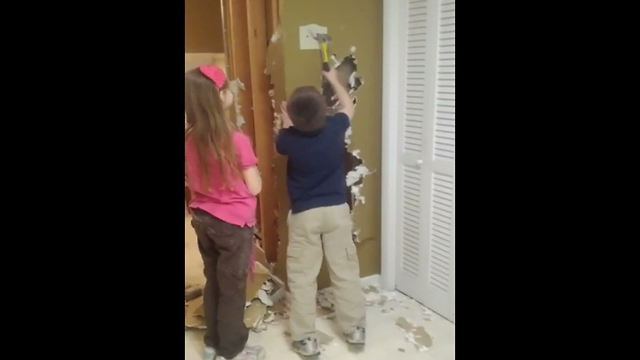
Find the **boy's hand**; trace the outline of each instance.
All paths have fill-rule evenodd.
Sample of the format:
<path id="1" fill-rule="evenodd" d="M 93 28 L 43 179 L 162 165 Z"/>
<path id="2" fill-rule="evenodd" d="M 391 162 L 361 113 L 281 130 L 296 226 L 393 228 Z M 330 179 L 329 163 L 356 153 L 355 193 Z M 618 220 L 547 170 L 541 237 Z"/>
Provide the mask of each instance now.
<path id="1" fill-rule="evenodd" d="M 348 117 L 350 121 L 353 117 L 354 111 L 354 105 L 348 93 L 345 88 L 338 79 L 338 75 L 337 70 L 333 68 L 327 72 L 323 72 L 323 75 L 331 85 L 338 99 L 340 106 L 339 111 L 345 113 Z"/>
<path id="2" fill-rule="evenodd" d="M 282 124 L 282 128 L 288 128 L 292 126 L 293 126 L 293 124 L 288 114 L 286 107 L 286 101 L 282 101 L 284 102 L 281 102 L 281 114 Z"/>
<path id="3" fill-rule="evenodd" d="M 338 76 L 337 72 L 335 68 L 331 68 L 328 72 L 323 71 L 322 74 L 330 83 L 335 84 L 338 82 Z"/>

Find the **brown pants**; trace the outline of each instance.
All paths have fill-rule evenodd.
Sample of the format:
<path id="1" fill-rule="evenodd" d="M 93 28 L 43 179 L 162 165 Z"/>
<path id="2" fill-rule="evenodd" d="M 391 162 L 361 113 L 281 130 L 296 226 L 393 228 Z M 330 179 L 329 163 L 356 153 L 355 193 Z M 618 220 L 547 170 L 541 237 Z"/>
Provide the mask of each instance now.
<path id="1" fill-rule="evenodd" d="M 238 226 L 227 223 L 201 210 L 194 209 L 192 224 L 197 234 L 199 249 L 203 259 L 206 282 L 204 293 L 204 310 L 207 329 L 204 340 L 206 345 L 214 348 L 219 355 L 229 359 L 234 357 L 243 350 L 248 338 L 249 331 L 243 322 L 245 303 L 246 280 L 253 233 L 251 228 Z"/>

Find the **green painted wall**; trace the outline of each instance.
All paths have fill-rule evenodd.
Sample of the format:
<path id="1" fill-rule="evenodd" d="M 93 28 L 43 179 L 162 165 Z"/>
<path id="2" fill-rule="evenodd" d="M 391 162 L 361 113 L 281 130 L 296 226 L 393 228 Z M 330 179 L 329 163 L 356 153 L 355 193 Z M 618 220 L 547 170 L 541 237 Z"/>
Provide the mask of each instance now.
<path id="1" fill-rule="evenodd" d="M 359 73 L 364 83 L 356 93 L 358 103 L 353 121 L 350 151 L 358 149 L 365 165 L 375 173 L 365 178 L 362 192 L 366 198 L 366 203 L 355 207 L 354 218 L 356 228 L 360 229 L 360 243 L 358 249 L 362 276 L 380 273 L 380 195 L 381 139 L 382 55 L 382 0 L 325 0 L 321 1 L 281 0 L 281 17 L 283 33 L 283 46 L 285 91 L 287 96 L 298 86 L 313 85 L 319 88 L 321 80 L 319 50 L 299 50 L 298 26 L 314 23 L 327 27 L 332 39 L 328 50 L 341 58 L 349 54 L 350 46 L 355 46 Z M 279 222 L 281 245 L 286 246 L 286 209 L 281 209 Z M 322 287 L 328 285 L 327 272 L 324 268 L 319 282 Z M 282 162 L 276 161 L 276 167 L 283 170 Z M 278 259 L 284 259 L 282 248 Z M 281 179 L 279 182 L 279 189 L 284 189 Z M 276 272 L 283 276 L 283 268 Z"/>

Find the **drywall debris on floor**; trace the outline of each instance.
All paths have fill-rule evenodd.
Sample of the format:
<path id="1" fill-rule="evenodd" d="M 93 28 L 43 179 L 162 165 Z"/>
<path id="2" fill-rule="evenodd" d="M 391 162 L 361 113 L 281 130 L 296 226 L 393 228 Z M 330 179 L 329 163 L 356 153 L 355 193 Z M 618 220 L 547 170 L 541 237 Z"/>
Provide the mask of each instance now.
<path id="1" fill-rule="evenodd" d="M 184 237 L 185 245 L 184 249 L 185 253 L 185 298 L 190 297 L 190 292 L 196 289 L 202 289 L 205 283 L 205 279 L 203 271 L 204 267 L 202 258 L 198 246 L 196 233 L 191 224 L 191 216 L 187 214 L 185 217 L 185 233 Z"/>
<path id="2" fill-rule="evenodd" d="M 402 329 L 405 333 L 406 340 L 415 345 L 416 349 L 421 352 L 426 351 L 432 346 L 432 339 L 423 326 L 417 326 L 413 324 L 403 317 L 401 317 L 396 320 L 396 325 Z"/>
<path id="3" fill-rule="evenodd" d="M 377 285 L 370 285 L 362 288 L 362 290 L 365 295 L 366 306 L 370 308 L 379 310 L 382 314 L 391 314 L 402 308 L 409 310 L 408 304 L 414 301 L 409 299 L 394 291 L 386 291 L 382 289 Z M 421 352 L 426 351 L 432 346 L 433 340 L 424 327 L 415 325 L 404 317 L 399 317 L 395 319 L 395 324 L 403 330 L 407 341 L 414 345 L 417 350 Z M 318 291 L 317 296 L 318 311 L 320 316 L 324 314 L 331 314 L 323 317 L 329 319 L 334 318 L 335 297 L 333 289 L 330 287 Z M 420 306 L 419 308 L 424 316 L 432 314 L 427 308 Z M 399 348 L 398 351 L 405 352 L 405 348 Z M 394 321 L 391 316 L 388 321 Z"/>
<path id="4" fill-rule="evenodd" d="M 245 91 L 245 86 L 240 79 L 236 79 L 228 81 L 228 89 L 233 93 L 234 97 L 234 107 L 236 119 L 236 125 L 240 128 L 246 122 L 242 114 L 241 109 L 241 105 L 239 99 L 239 95 L 240 91 Z"/>
<path id="5" fill-rule="evenodd" d="M 380 291 L 380 289 L 372 285 L 368 286 L 370 287 L 364 288 L 363 287 L 363 291 L 365 294 L 374 293 L 378 294 Z"/>
<path id="6" fill-rule="evenodd" d="M 203 290 L 201 286 L 189 286 L 185 287 L 185 301 L 187 302 L 196 298 L 200 296 L 202 296 L 202 290 Z"/>
<path id="7" fill-rule="evenodd" d="M 272 274 L 259 262 L 255 262 L 253 277 L 247 277 L 246 292 L 246 302 L 244 318 L 244 324 L 255 332 L 261 332 L 266 330 L 267 325 L 277 320 L 289 317 L 282 314 L 287 311 L 281 305 L 286 290 L 283 282 Z M 185 289 L 185 327 L 190 328 L 205 329 L 203 302 L 203 297 L 201 294 L 195 297 L 192 296 L 194 290 L 189 291 L 191 298 L 187 300 L 187 292 Z M 280 313 L 274 310 L 277 304 Z"/>
<path id="8" fill-rule="evenodd" d="M 335 296 L 332 287 L 328 287 L 317 291 L 317 303 L 320 307 L 320 308 L 333 311 L 335 307 Z"/>
<path id="9" fill-rule="evenodd" d="M 185 302 L 185 327 L 189 328 L 202 329 L 206 328 L 204 321 L 203 301 L 203 297 L 200 296 Z"/>
<path id="10" fill-rule="evenodd" d="M 423 306 L 421 306 L 421 308 L 423 316 L 423 320 L 427 321 L 431 321 L 431 318 L 432 312 L 425 307 Z"/>
<path id="11" fill-rule="evenodd" d="M 257 332 L 260 332 L 266 329 L 263 323 L 263 319 L 267 313 L 267 305 L 256 299 L 250 302 L 248 306 L 245 309 L 244 318 L 245 326 Z"/>
<path id="12" fill-rule="evenodd" d="M 397 293 L 393 291 L 385 291 L 376 286 L 371 285 L 368 287 L 363 289 L 365 296 L 366 306 L 371 307 L 376 307 L 380 308 L 382 313 L 386 313 L 392 311 L 401 304 L 397 298 Z"/>
<path id="13" fill-rule="evenodd" d="M 316 337 L 320 346 L 321 346 L 321 350 L 325 350 L 322 347 L 329 344 L 333 341 L 333 337 L 325 333 L 320 330 L 316 329 Z M 289 331 L 285 331 L 284 335 L 289 338 L 291 337 L 291 333 Z"/>
<path id="14" fill-rule="evenodd" d="M 251 292 L 247 292 L 247 299 L 251 298 L 249 305 L 245 309 L 245 325 L 249 328 L 256 332 L 262 332 L 266 329 L 267 324 L 271 323 L 278 318 L 272 307 L 277 303 L 282 302 L 285 291 L 284 283 L 271 274 L 269 270 L 257 262 L 256 264 L 257 268 L 255 274 L 267 275 L 258 279 L 258 275 L 252 285 Z"/>

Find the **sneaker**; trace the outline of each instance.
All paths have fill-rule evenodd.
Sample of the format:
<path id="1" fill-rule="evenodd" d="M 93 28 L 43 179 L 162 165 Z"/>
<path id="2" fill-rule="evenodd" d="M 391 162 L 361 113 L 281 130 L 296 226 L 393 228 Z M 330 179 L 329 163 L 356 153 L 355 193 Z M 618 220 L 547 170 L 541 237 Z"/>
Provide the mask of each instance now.
<path id="1" fill-rule="evenodd" d="M 205 347 L 202 358 L 204 360 L 214 360 L 216 353 L 215 349 L 212 347 L 207 347 L 209 346 Z"/>
<path id="2" fill-rule="evenodd" d="M 318 355 L 320 352 L 317 339 L 314 337 L 308 337 L 308 338 L 293 342 L 293 347 L 294 351 L 304 356 L 311 356 Z"/>
<path id="3" fill-rule="evenodd" d="M 219 355 L 216 360 L 264 360 L 266 355 L 264 348 L 260 346 L 254 346 L 246 345 L 244 349 L 237 355 L 231 359 L 228 359 Z"/>
<path id="4" fill-rule="evenodd" d="M 365 328 L 360 326 L 356 326 L 350 333 L 346 334 L 345 333 L 346 341 L 350 344 L 359 344 L 357 345 L 365 344 Z"/>

